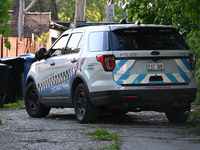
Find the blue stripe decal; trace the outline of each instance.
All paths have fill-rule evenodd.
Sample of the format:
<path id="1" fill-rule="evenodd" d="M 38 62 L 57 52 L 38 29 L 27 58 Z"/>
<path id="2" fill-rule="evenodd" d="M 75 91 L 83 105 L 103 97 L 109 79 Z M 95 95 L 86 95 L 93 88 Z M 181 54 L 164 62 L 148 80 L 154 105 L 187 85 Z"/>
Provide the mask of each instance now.
<path id="1" fill-rule="evenodd" d="M 172 83 L 178 83 L 179 81 L 172 75 L 174 74 L 168 73 L 164 74 L 167 76 Z"/>
<path id="2" fill-rule="evenodd" d="M 190 72 L 192 72 L 190 65 L 187 59 L 181 59 L 181 60 Z"/>
<path id="3" fill-rule="evenodd" d="M 131 68 L 132 70 L 132 64 L 125 73 L 126 74 L 130 74 Z"/>
<path id="4" fill-rule="evenodd" d="M 121 68 L 128 60 L 120 60 L 119 62 L 118 60 L 118 64 L 117 62 L 115 69 L 114 67 L 113 73 L 116 74 Z"/>
<path id="5" fill-rule="evenodd" d="M 115 76 L 115 81 L 119 84 L 131 84 L 150 83 L 179 83 L 190 82 L 191 80 L 192 68 L 191 70 L 190 64 L 188 59 L 176 59 L 175 61 L 178 70 L 176 70 L 172 73 L 160 73 L 159 72 L 159 76 L 161 76 L 163 77 L 163 81 L 149 81 L 149 77 L 147 76 L 158 76 L 158 75 L 158 74 L 139 74 L 131 73 L 131 71 L 133 68 L 135 61 L 123 60 L 117 60 L 116 62 L 116 66 L 113 72 L 114 78 Z M 132 72 L 136 72 L 138 71 L 134 71 Z"/>
<path id="6" fill-rule="evenodd" d="M 130 75 L 122 75 L 116 82 L 119 84 L 123 84 L 124 82 Z"/>
<path id="7" fill-rule="evenodd" d="M 131 83 L 141 83 L 141 81 L 148 75 L 146 74 L 141 74 Z"/>
<path id="8" fill-rule="evenodd" d="M 186 73 L 180 73 L 180 75 L 185 81 L 186 82 L 190 82 L 190 78 L 188 77 Z"/>
<path id="9" fill-rule="evenodd" d="M 182 73 L 184 72 L 180 67 L 179 65 L 178 68 L 181 74 Z"/>

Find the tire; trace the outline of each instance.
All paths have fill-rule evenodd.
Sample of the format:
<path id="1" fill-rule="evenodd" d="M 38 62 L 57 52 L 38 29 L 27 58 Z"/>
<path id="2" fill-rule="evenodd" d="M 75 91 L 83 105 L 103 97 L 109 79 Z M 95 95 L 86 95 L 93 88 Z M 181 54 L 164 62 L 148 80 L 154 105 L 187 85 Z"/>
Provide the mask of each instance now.
<path id="1" fill-rule="evenodd" d="M 32 81 L 27 87 L 25 94 L 25 107 L 28 114 L 32 117 L 36 117 L 40 118 L 45 117 L 49 114 L 51 108 L 46 106 L 42 105 L 39 100 L 38 92 L 34 83 Z"/>
<path id="2" fill-rule="evenodd" d="M 188 105 L 184 107 L 180 107 L 172 108 L 166 112 L 165 113 L 168 120 L 173 123 L 183 123 L 187 121 L 189 117 L 187 114 L 185 114 L 188 110 L 189 112 L 191 108 L 191 104 L 188 104 Z"/>
<path id="3" fill-rule="evenodd" d="M 75 92 L 74 103 L 75 114 L 77 119 L 80 123 L 96 123 L 98 121 L 99 115 L 99 109 L 98 107 L 94 107 L 90 102 L 89 97 L 84 84 L 82 83 L 78 85 Z"/>

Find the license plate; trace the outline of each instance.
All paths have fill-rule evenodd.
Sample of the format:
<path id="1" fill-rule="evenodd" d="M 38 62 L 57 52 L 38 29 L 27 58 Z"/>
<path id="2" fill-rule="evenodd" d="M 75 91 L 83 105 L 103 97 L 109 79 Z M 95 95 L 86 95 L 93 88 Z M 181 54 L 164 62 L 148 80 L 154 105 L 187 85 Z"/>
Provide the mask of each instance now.
<path id="1" fill-rule="evenodd" d="M 162 62 L 148 62 L 147 65 L 147 70 L 150 71 L 163 71 L 164 69 L 164 63 Z"/>

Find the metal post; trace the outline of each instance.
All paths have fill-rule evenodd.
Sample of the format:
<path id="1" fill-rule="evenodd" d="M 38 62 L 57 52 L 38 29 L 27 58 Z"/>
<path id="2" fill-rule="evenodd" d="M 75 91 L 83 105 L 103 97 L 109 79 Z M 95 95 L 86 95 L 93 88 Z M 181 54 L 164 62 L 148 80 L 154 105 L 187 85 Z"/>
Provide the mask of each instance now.
<path id="1" fill-rule="evenodd" d="M 85 19 L 85 10 L 86 0 L 76 0 L 75 16 L 75 18 L 74 22 L 80 21 L 84 21 Z"/>
<path id="2" fill-rule="evenodd" d="M 115 17 L 114 12 L 114 0 L 108 0 L 108 2 L 106 6 L 106 18 L 107 22 L 114 22 L 114 15 Z"/>

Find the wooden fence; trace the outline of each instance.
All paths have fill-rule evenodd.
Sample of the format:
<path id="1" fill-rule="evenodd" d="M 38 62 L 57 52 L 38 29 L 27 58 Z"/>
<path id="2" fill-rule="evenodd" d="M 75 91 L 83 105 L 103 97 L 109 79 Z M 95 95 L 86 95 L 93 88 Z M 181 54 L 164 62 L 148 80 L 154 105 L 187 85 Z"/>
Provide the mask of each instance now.
<path id="1" fill-rule="evenodd" d="M 9 37 L 8 40 L 9 40 L 11 44 L 11 48 L 9 49 L 5 47 L 4 43 L 4 39 L 1 35 L 0 38 L 0 58 L 8 57 L 12 57 L 19 56 L 22 54 L 35 53 L 38 49 L 40 47 L 46 47 L 47 45 L 46 43 L 42 43 L 35 41 L 31 40 L 33 39 L 23 38 L 23 39 L 15 37 Z"/>

